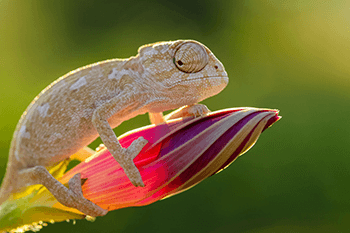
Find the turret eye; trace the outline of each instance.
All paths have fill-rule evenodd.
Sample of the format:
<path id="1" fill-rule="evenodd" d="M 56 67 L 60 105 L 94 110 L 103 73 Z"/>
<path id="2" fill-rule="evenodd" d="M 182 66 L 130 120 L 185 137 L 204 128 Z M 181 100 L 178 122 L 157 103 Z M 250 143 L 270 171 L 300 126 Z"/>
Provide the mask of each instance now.
<path id="1" fill-rule="evenodd" d="M 174 58 L 174 62 L 177 68 L 182 71 L 188 73 L 193 73 L 198 72 L 204 68 L 208 63 L 209 58 L 207 53 L 205 49 L 200 45 L 192 42 L 188 42 L 183 44 L 176 50 Z"/>

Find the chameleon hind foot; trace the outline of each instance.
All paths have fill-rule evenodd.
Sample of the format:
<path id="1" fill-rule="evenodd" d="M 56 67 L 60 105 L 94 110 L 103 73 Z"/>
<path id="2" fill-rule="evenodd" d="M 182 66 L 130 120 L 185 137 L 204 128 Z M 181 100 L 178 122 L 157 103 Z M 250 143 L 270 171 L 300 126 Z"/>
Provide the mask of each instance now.
<path id="1" fill-rule="evenodd" d="M 37 184 L 41 184 L 45 186 L 60 203 L 65 206 L 75 208 L 83 213 L 94 217 L 98 216 L 102 216 L 108 213 L 108 211 L 102 208 L 85 198 L 83 195 L 81 184 L 81 174 L 79 173 L 75 174 L 68 182 L 69 188 L 66 187 L 52 176 L 45 167 L 41 166 L 35 166 L 37 167 L 30 168 L 20 171 L 20 177 L 24 182 L 25 180 L 27 185 Z"/>
<path id="2" fill-rule="evenodd" d="M 96 217 L 97 216 L 103 216 L 108 213 L 108 210 L 103 209 L 89 200 L 87 199 L 83 196 L 81 180 L 81 174 L 77 173 L 69 180 L 68 185 L 69 183 L 70 200 L 64 204 L 66 205 L 66 206 L 75 208 L 84 213 L 88 215 Z"/>

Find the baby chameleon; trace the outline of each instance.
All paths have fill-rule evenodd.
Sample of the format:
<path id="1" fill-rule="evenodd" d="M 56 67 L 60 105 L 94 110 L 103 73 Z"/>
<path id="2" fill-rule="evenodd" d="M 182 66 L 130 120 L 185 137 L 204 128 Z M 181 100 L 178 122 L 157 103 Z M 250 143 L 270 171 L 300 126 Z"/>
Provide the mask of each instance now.
<path id="1" fill-rule="evenodd" d="M 209 111 L 204 105 L 195 104 L 220 92 L 228 83 L 228 77 L 222 64 L 207 47 L 198 42 L 190 40 L 179 40 L 151 44 L 140 47 L 137 56 L 126 59 L 111 59 L 83 67 L 68 73 L 45 88 L 31 103 L 23 114 L 15 130 L 11 144 L 6 174 L 0 192 L 0 204 L 12 194 L 27 186 L 38 184 L 44 185 L 57 199 L 61 204 L 75 208 L 88 215 L 95 216 L 105 215 L 108 211 L 85 199 L 82 192 L 80 174 L 76 174 L 69 182 L 69 189 L 60 183 L 48 172 L 47 167 L 52 166 L 74 154 L 86 150 L 87 145 L 100 136 L 104 144 L 123 169 L 134 186 L 144 186 L 141 176 L 133 161 L 147 142 L 143 137 L 138 138 L 127 148 L 122 147 L 112 129 L 123 122 L 140 114 L 149 113 L 151 122 L 156 124 L 168 119 L 189 115 L 202 115 Z M 161 112 L 177 108 L 188 105 L 164 117 Z"/>

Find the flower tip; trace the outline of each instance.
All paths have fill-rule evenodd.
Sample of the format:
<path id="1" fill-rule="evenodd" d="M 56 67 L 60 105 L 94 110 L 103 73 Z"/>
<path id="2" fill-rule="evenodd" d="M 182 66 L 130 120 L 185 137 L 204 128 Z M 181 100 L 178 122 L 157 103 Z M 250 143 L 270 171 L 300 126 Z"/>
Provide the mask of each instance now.
<path id="1" fill-rule="evenodd" d="M 271 126 L 282 118 L 282 116 L 278 116 L 279 112 L 279 110 L 278 109 L 274 109 L 271 111 L 275 112 L 275 115 L 269 119 L 264 128 L 262 131 L 262 132 Z"/>

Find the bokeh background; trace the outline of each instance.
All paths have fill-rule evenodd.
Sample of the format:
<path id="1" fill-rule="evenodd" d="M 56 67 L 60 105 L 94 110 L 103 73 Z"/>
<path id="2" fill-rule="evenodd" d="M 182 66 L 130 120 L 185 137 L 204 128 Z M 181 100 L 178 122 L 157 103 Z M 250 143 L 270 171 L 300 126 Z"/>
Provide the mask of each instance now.
<path id="1" fill-rule="evenodd" d="M 212 110 L 242 106 L 277 108 L 281 110 L 282 120 L 263 133 L 255 146 L 223 172 L 208 179 L 187 192 L 145 207 L 129 208 L 114 211 L 92 223 L 82 220 L 75 223 L 57 223 L 44 228 L 42 232 L 206 232 L 214 233 L 233 232 L 350 232 L 350 146 L 350 1 L 333 0 L 327 1 L 250 0 L 244 1 L 209 0 L 146 1 L 136 0 L 56 1 L 38 0 L 34 1 L 0 0 L 0 179 L 4 175 L 11 138 L 17 122 L 25 108 L 39 92 L 54 80 L 72 70 L 87 64 L 111 58 L 124 58 L 136 55 L 138 46 L 158 41 L 182 39 L 195 39 L 208 46 L 225 66 L 230 78 L 229 86 L 220 94 L 203 102 Z M 129 130 L 149 123 L 145 114 L 122 124 L 115 131 L 119 135 Z M 101 142 L 97 140 L 91 146 L 95 147 Z"/>

